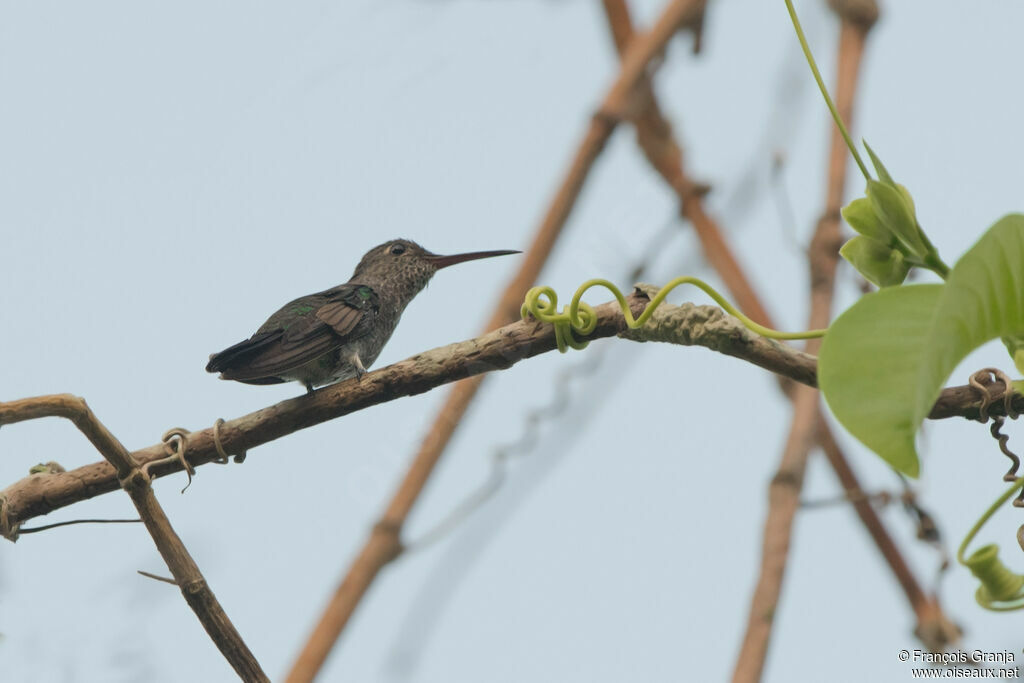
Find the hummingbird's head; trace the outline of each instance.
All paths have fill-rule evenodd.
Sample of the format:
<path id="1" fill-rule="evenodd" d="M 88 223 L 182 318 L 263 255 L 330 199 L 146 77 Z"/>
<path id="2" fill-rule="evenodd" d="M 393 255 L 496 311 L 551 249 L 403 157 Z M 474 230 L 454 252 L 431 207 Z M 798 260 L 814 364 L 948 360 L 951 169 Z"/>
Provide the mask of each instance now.
<path id="1" fill-rule="evenodd" d="M 406 295 L 410 297 L 422 290 L 439 269 L 467 261 L 520 252 L 509 250 L 474 252 L 444 256 L 430 252 L 411 240 L 395 239 L 375 247 L 365 254 L 355 269 L 351 281 L 355 282 L 378 283 L 386 283 L 399 286 Z"/>

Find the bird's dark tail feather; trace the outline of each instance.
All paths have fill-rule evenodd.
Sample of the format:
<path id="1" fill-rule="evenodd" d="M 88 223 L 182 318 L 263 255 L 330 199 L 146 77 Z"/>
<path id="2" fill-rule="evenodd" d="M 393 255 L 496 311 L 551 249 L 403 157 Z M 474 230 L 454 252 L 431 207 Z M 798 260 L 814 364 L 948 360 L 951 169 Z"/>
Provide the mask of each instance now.
<path id="1" fill-rule="evenodd" d="M 265 333 L 255 335 L 248 339 L 233 345 L 218 353 L 212 354 L 206 367 L 206 371 L 213 373 L 219 372 L 229 374 L 232 369 L 237 369 L 241 366 L 245 366 L 247 362 L 264 350 L 268 346 L 279 339 L 279 333 Z"/>

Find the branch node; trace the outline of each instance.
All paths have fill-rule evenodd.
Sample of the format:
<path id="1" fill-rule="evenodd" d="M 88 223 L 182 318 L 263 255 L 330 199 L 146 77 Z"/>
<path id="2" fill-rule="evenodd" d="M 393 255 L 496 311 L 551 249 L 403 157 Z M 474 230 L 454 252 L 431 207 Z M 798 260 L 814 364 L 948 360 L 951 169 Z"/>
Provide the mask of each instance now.
<path id="1" fill-rule="evenodd" d="M 593 113 L 592 118 L 594 121 L 606 127 L 613 128 L 626 119 L 626 115 L 623 111 L 610 108 L 606 105 L 603 105 Z"/>
<path id="2" fill-rule="evenodd" d="M 799 490 L 802 483 L 802 478 L 800 474 L 790 469 L 779 469 L 770 481 L 770 486 L 775 487 L 790 488 L 795 490 Z"/>
<path id="3" fill-rule="evenodd" d="M 147 467 L 143 466 L 142 468 L 137 468 L 130 470 L 126 476 L 118 479 L 119 486 L 127 492 L 142 489 L 150 486 L 152 479 L 148 472 Z"/>
<path id="4" fill-rule="evenodd" d="M 879 17 L 879 8 L 876 0 L 829 0 L 828 4 L 840 17 L 844 21 L 850 22 L 866 33 L 872 27 Z"/>
<path id="5" fill-rule="evenodd" d="M 401 538 L 402 522 L 391 519 L 382 518 L 375 523 L 372 529 L 372 534 L 381 536 L 385 538 L 388 544 L 388 551 L 385 563 L 389 563 L 401 555 L 405 550 L 405 546 Z"/>

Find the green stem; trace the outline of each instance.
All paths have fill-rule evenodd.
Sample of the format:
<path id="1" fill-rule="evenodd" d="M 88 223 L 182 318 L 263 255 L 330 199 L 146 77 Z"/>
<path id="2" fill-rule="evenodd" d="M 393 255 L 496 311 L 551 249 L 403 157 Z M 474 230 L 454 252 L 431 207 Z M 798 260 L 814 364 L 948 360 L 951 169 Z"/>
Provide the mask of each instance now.
<path id="1" fill-rule="evenodd" d="M 981 528 L 998 509 L 1024 485 L 1024 476 L 1016 480 L 1011 487 L 1004 492 L 985 512 L 976 522 L 965 537 L 958 550 L 957 555 L 957 559 L 959 563 L 966 566 L 965 555 L 967 547 Z"/>
<path id="2" fill-rule="evenodd" d="M 791 0 L 785 0 L 786 5 L 806 59 L 811 69 L 820 91 L 845 142 L 866 180 L 872 180 L 869 172 L 856 149 L 846 128 L 827 90 L 812 54 Z"/>
<path id="3" fill-rule="evenodd" d="M 927 256 L 925 260 L 928 267 L 930 269 L 937 274 L 944 280 L 948 277 L 950 270 L 949 266 L 943 262 L 935 251 Z"/>
<path id="4" fill-rule="evenodd" d="M 935 247 L 928 238 L 923 229 L 918 230 L 925 244 L 927 252 L 924 258 L 924 266 L 939 275 L 943 280 L 947 279 L 950 269 L 948 265 L 944 263 Z"/>

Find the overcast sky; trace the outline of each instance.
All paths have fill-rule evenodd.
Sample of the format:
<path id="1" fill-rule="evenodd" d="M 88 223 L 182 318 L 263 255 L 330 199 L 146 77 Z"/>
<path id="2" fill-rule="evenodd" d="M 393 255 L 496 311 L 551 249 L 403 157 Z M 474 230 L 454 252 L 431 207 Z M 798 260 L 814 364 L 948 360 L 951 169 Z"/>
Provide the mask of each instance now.
<path id="1" fill-rule="evenodd" d="M 298 385 L 259 387 L 223 382 L 203 371 L 208 354 L 245 338 L 288 299 L 344 282 L 365 250 L 393 237 L 409 237 L 437 252 L 525 248 L 617 64 L 600 6 L 596 1 L 352 1 L 285 3 L 0 2 L 0 401 L 62 391 L 80 395 L 128 448 L 148 447 L 173 425 L 199 430 L 302 393 Z M 731 674 L 757 572 L 767 487 L 789 425 L 789 409 L 766 372 L 709 351 L 611 340 L 570 355 L 537 357 L 489 379 L 410 520 L 410 539 L 429 528 L 487 476 L 492 451 L 522 435 L 526 413 L 552 400 L 560 371 L 600 357 L 602 366 L 575 372 L 565 417 L 544 424 L 540 446 L 512 464 L 510 481 L 493 503 L 441 543 L 397 562 L 380 575 L 323 672 L 324 681 L 718 681 Z M 403 472 L 448 390 L 444 388 L 356 413 L 252 450 L 243 466 L 204 466 L 184 496 L 181 474 L 156 482 L 158 496 L 226 610 L 272 679 L 281 679 Z M 694 58 L 687 37 L 674 40 L 655 84 L 695 177 L 713 186 L 709 201 L 780 327 L 803 329 L 807 307 L 804 245 L 822 208 L 829 120 L 802 61 L 782 2 L 711 2 L 701 56 Z M 950 264 L 1002 214 L 1023 209 L 1020 4 L 907 1 L 886 4 L 868 45 L 855 126 L 914 195 L 921 222 Z M 135 570 L 167 573 L 148 535 L 136 525 L 73 526 L 0 544 L 0 679 L 33 682 L 232 680 L 232 673 L 174 587 L 140 577 Z M 850 508 L 839 506 L 800 513 L 766 674 L 766 681 L 910 680 L 897 651 L 918 646 L 905 599 Z M 652 252 L 648 281 L 695 273 L 713 280 L 686 225 L 673 221 L 675 202 L 623 128 L 602 154 L 541 281 L 567 297 L 585 279 L 604 276 L 628 286 L 628 270 Z M 953 547 L 1001 489 L 1005 461 L 981 425 L 950 421 L 926 427 L 920 496 Z M 412 305 L 375 367 L 475 335 L 520 257 L 446 269 Z M 37 462 L 55 460 L 70 470 L 100 458 L 68 422 L 45 420 L 0 430 L 0 487 L 18 480 Z M 965 628 L 967 649 L 1020 651 L 1019 616 L 985 613 L 974 604 L 972 579 L 957 567 L 942 582 L 944 605 Z M 899 509 L 883 513 L 922 582 L 931 586 L 939 560 Z M 798 5 L 824 72 L 831 82 L 838 26 L 821 1 Z M 128 497 L 115 492 L 28 523 L 134 514 Z M 868 490 L 896 490 L 886 466 L 844 433 L 841 438 Z M 1013 539 L 1021 514 L 1007 510 L 983 532 L 1018 569 L 1024 565 Z M 814 456 L 803 497 L 820 500 L 839 492 L 831 471 Z M 989 345 L 966 361 L 950 383 L 985 365 L 1012 366 L 999 346 Z M 837 306 L 846 307 L 859 295 L 851 269 L 841 270 Z M 663 1 L 632 2 L 638 24 L 656 17 Z M 672 300 L 706 299 L 687 290 Z"/>

